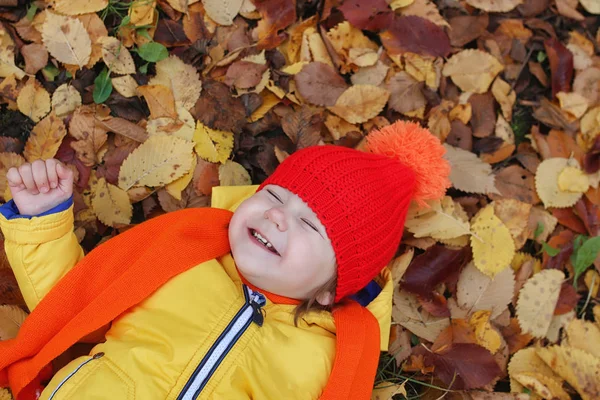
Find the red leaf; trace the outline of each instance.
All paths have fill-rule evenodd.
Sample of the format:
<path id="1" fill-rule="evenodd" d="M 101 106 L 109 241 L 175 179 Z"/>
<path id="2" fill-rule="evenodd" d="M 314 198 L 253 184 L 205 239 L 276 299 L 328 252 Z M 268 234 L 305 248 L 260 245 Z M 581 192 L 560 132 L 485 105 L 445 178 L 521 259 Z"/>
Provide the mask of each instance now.
<path id="1" fill-rule="evenodd" d="M 562 225 L 578 233 L 583 234 L 587 232 L 585 226 L 580 218 L 574 213 L 572 208 L 551 208 L 550 210 L 553 216 L 558 219 L 558 222 Z"/>
<path id="2" fill-rule="evenodd" d="M 450 317 L 451 315 L 450 311 L 447 305 L 447 301 L 445 297 L 439 293 L 435 292 L 429 297 L 417 296 L 418 301 L 425 310 L 431 314 L 436 317 Z"/>
<path id="3" fill-rule="evenodd" d="M 587 231 L 590 236 L 597 236 L 600 232 L 600 208 L 585 197 L 578 201 L 575 205 L 573 209 L 574 213 L 581 219 Z"/>
<path id="4" fill-rule="evenodd" d="M 580 297 L 575 290 L 572 284 L 565 282 L 562 285 L 556 307 L 554 311 L 554 315 L 560 315 L 565 314 L 574 309 Z"/>
<path id="5" fill-rule="evenodd" d="M 449 389 L 458 390 L 466 390 L 483 387 L 491 382 L 502 373 L 500 368 L 492 355 L 487 349 L 475 344 L 453 344 L 448 351 L 441 354 L 434 353 L 430 353 L 425 356 L 427 363 L 435 365 L 434 375 L 444 382 Z"/>
<path id="6" fill-rule="evenodd" d="M 389 29 L 380 34 L 381 38 L 383 44 L 390 53 L 397 54 L 405 52 L 411 52 L 423 55 L 429 55 L 437 57 L 446 57 L 451 51 L 450 41 L 448 36 L 443 29 L 427 19 L 415 16 L 401 16 L 394 19 Z"/>
<path id="7" fill-rule="evenodd" d="M 300 72 L 295 75 L 295 81 L 300 95 L 312 104 L 323 106 L 333 106 L 339 97 L 348 87 L 345 81 L 334 68 L 324 63 L 318 62 L 313 62 L 304 66 Z"/>
<path id="8" fill-rule="evenodd" d="M 181 24 L 170 19 L 160 18 L 154 35 L 154 41 L 162 44 L 167 47 L 182 46 L 191 44 L 185 33 Z"/>
<path id="9" fill-rule="evenodd" d="M 375 31 L 381 30 L 387 28 L 392 22 L 394 15 L 392 11 L 385 0 L 372 0 L 368 1 L 362 0 L 346 0 L 340 8 L 338 9 L 343 13 L 345 18 L 354 26 L 360 29 Z"/>
<path id="10" fill-rule="evenodd" d="M 239 89 L 248 89 L 254 87 L 260 83 L 263 74 L 269 66 L 246 61 L 239 61 L 230 65 L 227 71 L 224 83 L 225 82 L 229 87 L 234 86 Z"/>
<path id="11" fill-rule="evenodd" d="M 573 241 L 574 235 L 572 231 L 568 230 L 565 230 L 554 236 L 548 241 L 548 245 L 556 249 L 560 249 L 560 252 L 555 256 L 551 257 L 544 251 L 542 255 L 542 261 L 543 269 L 554 269 L 563 270 L 569 261 L 570 257 L 573 252 Z"/>
<path id="12" fill-rule="evenodd" d="M 570 92 L 574 66 L 572 53 L 556 38 L 544 40 L 544 45 L 550 64 L 552 79 L 552 94 L 554 98 L 558 92 Z"/>
<path id="13" fill-rule="evenodd" d="M 509 326 L 503 327 L 499 327 L 502 335 L 506 341 L 509 348 L 509 353 L 513 354 L 525 347 L 526 347 L 533 338 L 530 334 L 523 334 L 519 324 L 517 318 L 511 318 Z"/>
<path id="14" fill-rule="evenodd" d="M 403 277 L 401 284 L 402 289 L 422 296 L 429 299 L 432 299 L 432 292 L 439 283 L 443 282 L 453 274 L 461 270 L 463 266 L 467 263 L 470 256 L 469 245 L 459 250 L 452 250 L 440 245 L 434 245 L 418 256 L 412 261 Z"/>
<path id="15" fill-rule="evenodd" d="M 71 142 L 76 141 L 72 136 L 65 137 L 58 150 L 55 156 L 57 159 L 66 164 L 71 164 L 75 166 L 79 173 L 79 178 L 77 182 L 75 182 L 78 187 L 83 188 L 87 187 L 89 178 L 91 173 L 91 168 L 83 164 L 77 157 L 75 151 L 71 146 Z"/>
<path id="16" fill-rule="evenodd" d="M 256 7 L 262 18 L 258 23 L 257 30 L 259 40 L 256 47 L 260 50 L 265 49 L 273 49 L 283 42 L 286 38 L 286 33 L 278 33 L 287 27 L 291 24 L 296 21 L 296 0 L 251 0 Z"/>

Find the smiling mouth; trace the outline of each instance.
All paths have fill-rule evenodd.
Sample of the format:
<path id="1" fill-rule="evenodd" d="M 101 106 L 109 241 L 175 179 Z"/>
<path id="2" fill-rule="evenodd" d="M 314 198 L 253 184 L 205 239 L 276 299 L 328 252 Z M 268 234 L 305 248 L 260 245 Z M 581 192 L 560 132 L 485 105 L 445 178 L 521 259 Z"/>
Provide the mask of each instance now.
<path id="1" fill-rule="evenodd" d="M 254 229 L 250 228 L 249 231 L 250 236 L 260 245 L 268 251 L 274 254 L 279 256 L 280 255 L 270 242 Z"/>

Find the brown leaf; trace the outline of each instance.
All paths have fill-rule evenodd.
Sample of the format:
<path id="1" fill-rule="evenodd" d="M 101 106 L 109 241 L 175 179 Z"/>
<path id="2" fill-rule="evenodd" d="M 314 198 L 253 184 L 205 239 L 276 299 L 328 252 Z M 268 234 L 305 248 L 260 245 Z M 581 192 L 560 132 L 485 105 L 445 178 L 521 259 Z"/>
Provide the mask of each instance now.
<path id="1" fill-rule="evenodd" d="M 426 298 L 421 296 L 417 296 L 418 301 L 425 310 L 432 315 L 436 317 L 451 317 L 450 311 L 448 307 L 446 298 L 442 295 L 436 292 L 434 292 L 430 297 Z"/>
<path id="2" fill-rule="evenodd" d="M 469 97 L 469 102 L 472 107 L 472 117 L 470 123 L 473 129 L 473 136 L 480 138 L 486 137 L 490 135 L 494 132 L 496 123 L 496 115 L 494 107 L 495 102 L 492 94 L 488 92 L 484 94 L 474 94 Z"/>
<path id="3" fill-rule="evenodd" d="M 307 106 L 302 106 L 298 111 L 290 112 L 283 117 L 281 123 L 283 129 L 286 134 L 296 145 L 298 150 L 307 147 L 318 144 L 321 140 L 321 132 L 323 125 L 323 119 L 321 113 L 316 112 Z"/>
<path id="4" fill-rule="evenodd" d="M 451 130 L 449 134 L 446 139 L 446 143 L 447 143 L 455 147 L 458 147 L 471 152 L 473 145 L 472 129 L 459 120 L 455 120 L 451 122 Z"/>
<path id="5" fill-rule="evenodd" d="M 425 357 L 428 363 L 435 365 L 434 375 L 440 379 L 449 388 L 456 390 L 465 390 L 483 387 L 499 376 L 502 372 L 491 353 L 487 349 L 475 344 L 453 344 L 450 349 L 440 354 L 434 353 L 428 353 Z"/>
<path id="6" fill-rule="evenodd" d="M 272 49 L 276 47 L 286 39 L 286 35 L 280 32 L 291 24 L 296 21 L 296 0 L 251 0 L 256 7 L 262 18 L 258 23 L 256 30 L 259 39 L 257 45 L 258 49 Z"/>
<path id="7" fill-rule="evenodd" d="M 209 196 L 212 194 L 212 188 L 219 185 L 219 165 L 217 164 L 208 162 L 199 157 L 193 175 L 193 186 L 197 194 Z"/>
<path id="8" fill-rule="evenodd" d="M 497 172 L 495 182 L 497 188 L 501 195 L 497 197 L 493 194 L 489 196 L 493 199 L 504 197 L 511 198 L 524 202 L 532 204 L 536 204 L 540 202 L 540 200 L 535 189 L 535 175 L 519 166 L 515 165 L 512 165 Z"/>
<path id="9" fill-rule="evenodd" d="M 533 61 L 529 61 L 528 66 L 530 71 L 538 80 L 544 87 L 548 87 L 548 78 L 541 64 Z"/>
<path id="10" fill-rule="evenodd" d="M 577 293 L 573 286 L 570 282 L 563 282 L 560 291 L 555 310 L 554 311 L 554 315 L 562 315 L 567 313 L 574 309 L 578 302 L 580 297 Z"/>
<path id="11" fill-rule="evenodd" d="M 107 119 L 99 122 L 107 131 L 117 133 L 124 136 L 137 142 L 142 143 L 148 138 L 148 134 L 144 128 L 125 119 L 116 117 L 111 117 Z"/>
<path id="12" fill-rule="evenodd" d="M 246 123 L 246 114 L 244 106 L 239 98 L 232 97 L 229 87 L 222 83 L 210 80 L 203 80 L 203 88 L 200 97 L 190 112 L 194 117 L 210 128 L 215 129 L 240 133 L 242 128 Z M 227 109 L 227 113 L 222 111 Z"/>
<path id="13" fill-rule="evenodd" d="M 409 52 L 437 57 L 447 57 L 451 50 L 450 40 L 443 29 L 429 20 L 415 16 L 403 16 L 395 18 L 393 23 L 389 29 L 380 34 L 381 39 L 383 44 L 390 53 L 395 54 L 400 54 L 404 52 Z"/>
<path id="14" fill-rule="evenodd" d="M 17 282 L 11 269 L 9 268 L 0 268 L 0 304 L 15 305 L 24 306 L 25 302 L 19 289 Z"/>
<path id="15" fill-rule="evenodd" d="M 333 67 L 321 62 L 313 62 L 304 66 L 300 72 L 294 76 L 298 91 L 302 97 L 312 104 L 323 106 L 334 106 L 340 95 L 349 87 L 344 80 Z"/>
<path id="16" fill-rule="evenodd" d="M 108 108 L 101 106 L 94 107 L 82 106 L 75 111 L 69 125 L 69 134 L 73 137 L 78 140 L 71 143 L 71 147 L 75 150 L 79 159 L 87 166 L 93 166 L 99 162 L 97 154 L 106 142 L 108 137 L 107 132 L 100 124 L 98 120 L 106 117 Z"/>
<path id="17" fill-rule="evenodd" d="M 78 173 L 78 178 L 74 181 L 79 188 L 87 187 L 91 172 L 91 167 L 84 164 L 77 156 L 75 150 L 71 147 L 71 143 L 75 142 L 74 138 L 67 136 L 61 144 L 56 154 L 55 158 L 68 165 L 73 165 L 76 169 Z"/>
<path id="18" fill-rule="evenodd" d="M 586 234 L 587 231 L 585 226 L 581 219 L 575 214 L 572 208 L 551 208 L 552 215 L 557 219 L 560 224 L 572 230 L 577 233 Z"/>
<path id="19" fill-rule="evenodd" d="M 178 115 L 176 111 L 175 99 L 171 89 L 162 85 L 146 85 L 138 87 L 138 92 L 145 98 L 150 110 L 151 118 L 154 119 L 165 117 L 176 119 Z"/>
<path id="20" fill-rule="evenodd" d="M 544 12 L 548 8 L 550 4 L 550 0 L 526 0 L 516 8 L 523 17 L 533 17 Z"/>
<path id="21" fill-rule="evenodd" d="M 552 38 L 544 41 L 544 47 L 549 59 L 552 76 L 552 96 L 555 97 L 558 92 L 570 92 L 571 88 L 571 83 L 573 76 L 573 54 L 557 39 Z"/>
<path id="22" fill-rule="evenodd" d="M 509 326 L 503 327 L 499 327 L 502 335 L 506 341 L 509 348 L 509 352 L 511 355 L 523 348 L 526 347 L 533 338 L 530 334 L 523 334 L 522 332 L 517 318 L 511 318 Z"/>
<path id="23" fill-rule="evenodd" d="M 389 353 L 394 355 L 394 357 L 396 360 L 396 365 L 399 366 L 411 355 L 411 342 L 410 338 L 411 336 L 410 332 L 405 329 L 399 325 L 394 325 L 391 327 L 390 336 Z"/>
<path id="24" fill-rule="evenodd" d="M 389 106 L 400 113 L 405 113 L 423 108 L 427 105 L 427 101 L 422 91 L 424 87 L 424 82 L 419 82 L 406 72 L 400 71 L 389 80 L 387 84 L 387 89 L 391 93 L 389 102 Z"/>
<path id="25" fill-rule="evenodd" d="M 568 113 L 544 97 L 542 97 L 540 101 L 540 106 L 534 110 L 533 117 L 550 127 L 563 130 L 574 133 L 578 130 L 578 124 L 572 121 Z"/>
<path id="26" fill-rule="evenodd" d="M 263 73 L 267 70 L 268 66 L 246 61 L 237 61 L 228 67 L 224 83 L 225 82 L 228 86 L 233 86 L 239 89 L 249 89 L 258 85 L 262 79 Z"/>
<path id="27" fill-rule="evenodd" d="M 24 144 L 19 139 L 5 136 L 0 136 L 0 152 L 6 152 L 21 153 L 24 148 Z"/>
<path id="28" fill-rule="evenodd" d="M 153 39 L 157 42 L 162 44 L 167 47 L 182 46 L 190 44 L 189 40 L 186 35 L 181 24 L 170 19 L 163 18 L 159 18 L 155 33 Z"/>
<path id="29" fill-rule="evenodd" d="M 96 174 L 98 178 L 104 177 L 106 181 L 114 185 L 118 185 L 119 170 L 124 160 L 128 157 L 130 153 L 138 147 L 140 143 L 130 140 L 126 144 L 119 146 L 115 145 L 116 140 L 110 140 L 109 147 L 103 159 L 103 164 L 98 167 Z"/>
<path id="30" fill-rule="evenodd" d="M 343 13 L 345 18 L 354 26 L 360 29 L 370 30 L 375 31 L 387 28 L 393 19 L 394 15 L 388 4 L 385 0 L 371 0 L 367 1 L 363 0 L 345 0 L 339 10 Z"/>
<path id="31" fill-rule="evenodd" d="M 477 16 L 472 16 L 470 15 L 453 17 L 449 21 L 451 28 L 449 32 L 450 42 L 453 47 L 462 47 L 468 43 L 478 38 L 486 32 L 489 22 L 489 15 L 485 13 Z"/>
<path id="32" fill-rule="evenodd" d="M 48 52 L 44 45 L 34 43 L 26 45 L 21 48 L 21 52 L 24 58 L 26 66 L 25 67 L 25 72 L 29 74 L 35 75 L 38 71 L 45 67 L 48 62 Z"/>
<path id="33" fill-rule="evenodd" d="M 202 39 L 208 39 L 212 36 L 206 27 L 204 20 L 204 8 L 201 2 L 198 2 L 189 6 L 187 15 L 183 15 L 183 29 L 190 42 L 192 43 Z"/>

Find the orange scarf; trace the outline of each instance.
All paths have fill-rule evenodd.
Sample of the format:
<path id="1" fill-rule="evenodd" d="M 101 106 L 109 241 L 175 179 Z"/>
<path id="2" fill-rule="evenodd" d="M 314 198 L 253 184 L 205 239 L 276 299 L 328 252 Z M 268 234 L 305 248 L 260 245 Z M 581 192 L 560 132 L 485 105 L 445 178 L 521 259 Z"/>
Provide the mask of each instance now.
<path id="1" fill-rule="evenodd" d="M 198 264 L 227 254 L 230 250 L 228 239 L 228 224 L 232 215 L 230 211 L 213 208 L 191 208 L 169 213 L 149 220 L 118 235 L 94 249 L 75 266 L 43 299 L 23 323 L 15 339 L 0 342 L 0 387 L 10 386 L 16 400 L 37 400 L 42 380 L 49 378 L 49 363 L 83 337 L 107 324 L 149 296 L 171 278 Z M 332 372 L 321 399 L 369 399 L 379 357 L 379 328 L 376 320 L 370 312 L 354 302 L 349 302 L 333 312 L 337 333 L 336 355 Z"/>

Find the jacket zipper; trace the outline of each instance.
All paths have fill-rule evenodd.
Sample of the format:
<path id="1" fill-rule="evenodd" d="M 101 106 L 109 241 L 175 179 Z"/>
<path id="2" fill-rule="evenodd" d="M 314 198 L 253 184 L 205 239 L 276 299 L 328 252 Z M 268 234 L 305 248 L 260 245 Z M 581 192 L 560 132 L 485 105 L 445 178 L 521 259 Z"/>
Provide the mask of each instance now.
<path id="1" fill-rule="evenodd" d="M 245 303 L 236 314 L 213 344 L 198 366 L 192 374 L 190 378 L 177 398 L 177 400 L 192 400 L 196 399 L 218 367 L 236 343 L 253 322 L 262 327 L 264 319 L 260 308 L 266 304 L 266 300 L 264 295 L 258 292 L 253 291 L 245 285 L 243 285 L 243 290 L 245 298 Z"/>
<path id="2" fill-rule="evenodd" d="M 75 374 L 84 366 L 87 364 L 104 356 L 104 352 L 101 352 L 94 354 L 91 358 L 84 361 L 80 364 L 70 373 L 60 382 L 50 395 L 49 400 L 52 400 L 59 389 Z"/>

